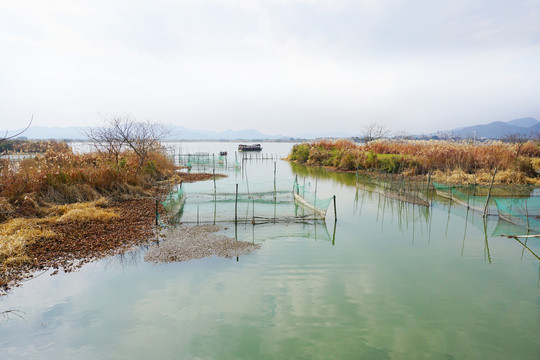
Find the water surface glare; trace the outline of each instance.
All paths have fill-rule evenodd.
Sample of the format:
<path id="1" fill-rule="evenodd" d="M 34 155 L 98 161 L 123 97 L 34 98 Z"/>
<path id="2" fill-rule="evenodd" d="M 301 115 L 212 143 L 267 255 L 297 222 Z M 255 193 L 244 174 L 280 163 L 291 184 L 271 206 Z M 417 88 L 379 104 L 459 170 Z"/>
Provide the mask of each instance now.
<path id="1" fill-rule="evenodd" d="M 338 221 L 334 224 L 333 209 L 329 210 L 326 222 L 243 224 L 223 224 L 227 235 L 262 244 L 261 249 L 237 259 L 209 258 L 178 263 L 152 265 L 141 260 L 146 249 L 88 264 L 80 272 L 51 276 L 47 273 L 25 283 L 0 301 L 0 311 L 17 310 L 22 319 L 11 313 L 0 318 L 0 358 L 13 359 L 177 358 L 192 359 L 538 359 L 540 355 L 540 273 L 540 240 L 532 238 L 519 244 L 516 240 L 492 235 L 497 227 L 505 226 L 493 217 L 484 222 L 480 215 L 436 199 L 431 209 L 401 203 L 354 187 L 354 175 L 332 174 L 276 161 L 276 177 L 292 186 L 294 176 L 316 183 L 321 198 L 336 195 Z M 274 161 L 246 161 L 244 171 L 232 171 L 222 184 L 244 182 L 246 175 L 253 187 L 273 182 Z M 196 222 L 195 211 L 199 204 L 199 221 L 213 221 L 214 208 L 206 205 L 206 195 L 195 201 L 191 195 L 213 189 L 213 182 L 186 185 L 186 218 Z M 234 155 L 234 143 L 190 143 L 183 146 L 212 153 L 227 150 Z M 285 156 L 291 144 L 263 144 L 263 151 Z M 283 195 L 276 216 L 296 209 Z M 273 214 L 272 204 L 255 204 L 255 210 Z M 215 213 L 230 215 L 230 208 Z M 230 206 L 230 202 L 222 201 L 217 206 Z"/>

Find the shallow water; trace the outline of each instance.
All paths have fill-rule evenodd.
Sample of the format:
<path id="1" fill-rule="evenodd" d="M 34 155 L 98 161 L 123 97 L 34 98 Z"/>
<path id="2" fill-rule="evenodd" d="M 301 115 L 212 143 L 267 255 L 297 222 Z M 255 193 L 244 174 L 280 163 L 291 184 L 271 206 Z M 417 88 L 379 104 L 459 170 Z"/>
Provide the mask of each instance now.
<path id="1" fill-rule="evenodd" d="M 291 185 L 294 177 L 314 183 L 316 178 L 318 194 L 322 197 L 336 196 L 338 222 L 334 222 L 333 208 L 329 210 L 326 222 L 243 224 L 222 223 L 227 235 L 262 244 L 261 249 L 237 259 L 209 258 L 178 263 L 154 265 L 142 261 L 144 250 L 88 264 L 80 272 L 51 276 L 47 273 L 27 282 L 0 301 L 0 310 L 18 310 L 23 319 L 10 312 L 0 324 L 0 358 L 153 358 L 252 359 L 257 358 L 364 359 L 537 359 L 540 353 L 540 260 L 540 240 L 530 238 L 527 242 L 491 235 L 507 226 L 493 217 L 486 222 L 477 214 L 437 199 L 431 209 L 405 204 L 357 189 L 353 175 L 333 174 L 276 161 L 276 182 Z M 229 218 L 234 211 L 231 202 L 217 203 L 224 211 L 208 206 L 202 192 L 214 191 L 211 182 L 186 184 L 185 220 L 195 222 L 198 206 L 200 223 Z M 273 187 L 274 161 L 247 161 L 244 171 L 232 171 L 220 184 L 251 183 L 252 189 Z M 271 219 L 274 215 L 274 205 L 244 202 L 239 210 L 246 219 L 261 212 Z M 194 151 L 218 152 L 224 150 L 234 153 L 234 143 L 188 143 Z M 275 211 L 276 219 L 299 210 L 284 196 Z M 285 156 L 291 144 L 263 144 L 263 152 Z"/>

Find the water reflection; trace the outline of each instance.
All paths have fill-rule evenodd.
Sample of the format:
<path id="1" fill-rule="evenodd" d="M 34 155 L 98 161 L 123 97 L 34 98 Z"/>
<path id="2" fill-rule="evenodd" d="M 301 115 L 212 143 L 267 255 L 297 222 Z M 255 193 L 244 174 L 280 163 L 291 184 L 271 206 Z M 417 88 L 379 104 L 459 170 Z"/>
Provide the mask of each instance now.
<path id="1" fill-rule="evenodd" d="M 11 320 L 17 319 L 25 321 L 27 320 L 25 318 L 26 314 L 24 311 L 12 309 L 10 310 L 6 310 L 0 311 L 0 326 L 1 326 Z"/>
<path id="2" fill-rule="evenodd" d="M 154 265 L 138 262 L 141 256 L 134 253 L 85 266 L 80 273 L 45 276 L 10 295 L 3 308 L 26 311 L 28 324 L 21 321 L 10 321 L 1 328 L 0 346 L 3 356 L 10 358 L 57 357 L 97 358 L 157 356 L 161 358 L 383 358 L 445 358 L 536 359 L 540 350 L 538 312 L 538 257 L 539 241 L 532 238 L 515 240 L 494 236 L 499 223 L 495 218 L 484 219 L 466 208 L 435 198 L 430 208 L 406 204 L 355 187 L 354 174 L 338 175 L 297 168 L 299 178 L 319 179 L 319 191 L 336 195 L 340 222 L 280 223 L 239 223 L 236 230 L 238 239 L 262 243 L 261 249 L 240 259 L 209 258 L 178 263 Z M 258 180 L 273 179 L 273 166 L 247 162 L 251 193 Z M 213 222 L 215 201 L 207 207 L 200 207 L 201 220 Z M 279 163 L 277 172 L 284 178 L 294 179 L 291 164 Z M 266 208 L 269 219 L 279 214 L 281 205 L 256 205 L 254 210 Z M 213 199 L 213 183 L 193 185 L 196 191 L 207 187 Z M 246 200 L 250 209 L 242 208 L 242 216 L 253 217 L 253 204 Z M 223 232 L 234 237 L 235 227 L 228 224 Z M 192 203 L 186 211 L 195 215 L 197 207 Z M 219 212 L 225 202 L 217 204 L 217 217 L 226 215 Z"/>

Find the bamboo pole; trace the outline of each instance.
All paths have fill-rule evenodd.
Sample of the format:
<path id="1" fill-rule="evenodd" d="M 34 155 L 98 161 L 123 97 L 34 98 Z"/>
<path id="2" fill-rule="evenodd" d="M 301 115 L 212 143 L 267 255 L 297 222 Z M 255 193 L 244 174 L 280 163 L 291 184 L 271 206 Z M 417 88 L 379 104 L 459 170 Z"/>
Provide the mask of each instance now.
<path id="1" fill-rule="evenodd" d="M 316 208 L 317 192 L 317 182 L 318 178 L 316 176 L 315 180 L 315 184 L 314 201 L 314 218 L 316 215 Z"/>
<path id="2" fill-rule="evenodd" d="M 238 184 L 236 184 L 236 188 L 235 205 L 235 224 L 236 224 L 238 219 L 237 216 L 237 211 L 238 195 Z"/>
<path id="3" fill-rule="evenodd" d="M 276 189 L 277 191 L 276 186 L 276 163 L 274 160 L 274 201 L 276 201 L 277 196 Z"/>
<path id="4" fill-rule="evenodd" d="M 497 168 L 495 167 L 490 185 L 484 209 L 483 215 L 485 218 L 486 214 L 487 216 L 488 204 L 490 197 L 496 173 L 497 173 Z"/>
<path id="5" fill-rule="evenodd" d="M 337 210 L 336 201 L 336 197 L 335 195 L 333 196 L 334 208 L 335 220 L 337 220 Z"/>
<path id="6" fill-rule="evenodd" d="M 337 219 L 335 219 L 333 231 L 332 242 L 332 246 L 336 245 L 335 244 L 335 238 L 337 223 Z"/>

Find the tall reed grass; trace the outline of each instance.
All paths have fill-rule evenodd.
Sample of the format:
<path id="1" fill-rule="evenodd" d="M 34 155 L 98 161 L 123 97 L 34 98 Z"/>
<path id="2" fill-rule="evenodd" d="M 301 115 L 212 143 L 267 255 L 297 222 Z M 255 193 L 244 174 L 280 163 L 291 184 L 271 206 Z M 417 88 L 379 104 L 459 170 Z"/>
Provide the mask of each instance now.
<path id="1" fill-rule="evenodd" d="M 44 154 L 25 159 L 17 163 L 11 163 L 4 159 L 0 162 L 0 202 L 9 204 L 16 210 L 26 206 L 28 212 L 50 202 L 59 204 L 94 200 L 104 195 L 121 195 L 127 193 L 143 193 L 154 186 L 156 182 L 171 176 L 174 172 L 174 164 L 164 155 L 160 153 L 150 153 L 142 167 L 136 155 L 130 152 L 123 152 L 118 161 L 107 154 L 92 153 L 84 154 L 74 154 L 66 143 L 52 143 Z M 7 213 L 0 212 L 0 222 L 10 217 Z"/>
<path id="2" fill-rule="evenodd" d="M 499 181 L 509 183 L 537 183 L 538 179 L 535 169 L 535 165 L 539 165 L 540 148 L 534 143 L 530 142 L 522 146 L 518 154 L 518 145 L 499 142 L 473 144 L 469 142 L 429 141 L 377 141 L 363 145 L 344 140 L 333 141 L 324 140 L 294 145 L 288 159 L 307 165 L 328 166 L 344 171 L 361 170 L 376 170 L 393 173 L 403 173 L 409 175 L 421 175 L 429 173 L 446 174 L 451 171 L 456 179 L 461 173 L 474 178 L 477 173 L 480 179 L 484 179 L 485 174 L 491 174 L 496 167 L 499 172 Z"/>

